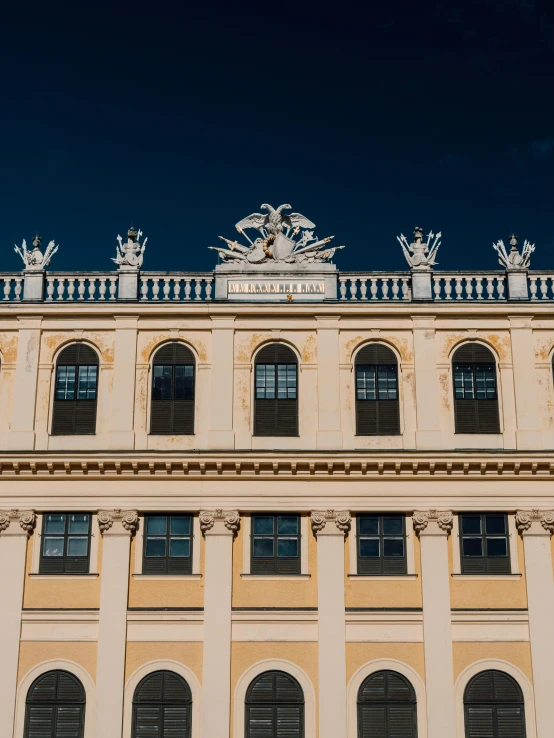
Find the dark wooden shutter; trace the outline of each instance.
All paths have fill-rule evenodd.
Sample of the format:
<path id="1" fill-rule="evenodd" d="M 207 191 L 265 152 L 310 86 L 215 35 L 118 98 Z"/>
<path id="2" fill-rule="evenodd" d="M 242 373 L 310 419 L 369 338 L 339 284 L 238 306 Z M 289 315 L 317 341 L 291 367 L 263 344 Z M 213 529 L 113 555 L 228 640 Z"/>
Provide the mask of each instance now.
<path id="1" fill-rule="evenodd" d="M 496 373 L 496 364 L 494 356 L 488 348 L 476 343 L 465 343 L 454 353 L 452 365 L 454 370 L 454 364 L 470 364 L 475 372 L 475 364 L 490 364 L 494 367 L 495 375 L 496 399 L 458 399 L 454 396 L 455 428 L 456 433 L 500 433 L 498 397 L 498 383 Z"/>
<path id="2" fill-rule="evenodd" d="M 178 365 L 193 366 L 193 399 L 175 399 L 173 395 L 171 400 L 151 400 L 151 422 L 150 433 L 154 435 L 194 435 L 195 387 L 194 375 L 195 361 L 192 351 L 180 342 L 170 342 L 157 351 L 154 357 L 153 365 L 170 365 L 174 367 Z"/>
<path id="3" fill-rule="evenodd" d="M 370 675 L 361 686 L 358 695 L 358 738 L 417 738 L 417 720 L 415 695 L 412 687 L 404 677 L 396 672 L 386 670 Z"/>
<path id="4" fill-rule="evenodd" d="M 399 388 L 397 361 L 395 354 L 389 347 L 378 343 L 370 343 L 363 347 L 356 356 L 355 368 L 365 366 L 392 365 L 396 368 L 397 386 L 397 400 L 359 400 L 356 393 L 356 434 L 361 436 L 368 435 L 400 435 Z"/>
<path id="5" fill-rule="evenodd" d="M 508 675 L 498 670 L 490 670 L 479 674 L 470 681 L 466 688 L 464 696 L 465 728 L 467 738 L 525 738 L 525 722 L 523 696 L 518 684 Z"/>
<path id="6" fill-rule="evenodd" d="M 168 671 L 160 671 L 149 675 L 143 679 L 137 687 L 133 700 L 133 719 L 132 738 L 190 738 L 192 701 L 190 689 L 187 683 L 178 675 Z"/>
<path id="7" fill-rule="evenodd" d="M 254 390 L 254 435 L 261 436 L 278 436 L 282 437 L 298 435 L 298 369 L 296 356 L 290 348 L 280 343 L 270 343 L 257 354 L 255 364 L 292 364 L 296 366 L 296 399 L 256 399 Z"/>
<path id="8" fill-rule="evenodd" d="M 84 729 L 85 701 L 85 692 L 79 680 L 68 672 L 60 671 L 52 671 L 38 678 L 31 687 L 27 696 L 25 729 L 24 734 L 25 738 L 82 738 Z"/>
<path id="9" fill-rule="evenodd" d="M 246 698 L 246 738 L 302 738 L 304 731 L 304 698 L 300 685 L 289 675 L 282 672 L 266 672 L 255 679 L 249 688 Z"/>
<path id="10" fill-rule="evenodd" d="M 98 392 L 98 374 L 97 376 L 96 396 L 94 400 L 57 400 L 54 395 L 53 408 L 52 435 L 91 435 L 96 433 L 97 402 Z M 56 374 L 54 388 L 56 383 L 58 366 L 77 366 L 75 393 L 77 393 L 78 379 L 78 367 L 83 365 L 92 366 L 98 366 L 98 356 L 90 346 L 80 343 L 75 343 L 70 345 L 61 352 L 56 363 Z"/>

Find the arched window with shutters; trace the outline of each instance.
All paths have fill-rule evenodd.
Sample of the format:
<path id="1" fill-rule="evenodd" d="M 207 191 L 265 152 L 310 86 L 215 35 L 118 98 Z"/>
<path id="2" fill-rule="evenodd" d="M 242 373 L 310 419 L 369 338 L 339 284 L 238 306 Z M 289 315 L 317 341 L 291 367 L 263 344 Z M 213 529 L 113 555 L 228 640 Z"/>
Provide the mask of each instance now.
<path id="1" fill-rule="evenodd" d="M 409 681 L 402 675 L 397 672 L 389 670 L 384 670 L 374 673 L 367 677 L 360 687 L 357 700 L 358 714 L 358 738 L 417 738 L 417 720 L 415 691 Z"/>
<path id="2" fill-rule="evenodd" d="M 134 693 L 133 702 L 132 738 L 190 738 L 191 732 L 192 697 L 190 688 L 186 681 L 179 675 L 171 671 L 161 670 L 149 674 L 140 681 Z"/>
<path id="3" fill-rule="evenodd" d="M 195 360 L 192 351 L 182 343 L 172 342 L 159 349 L 154 356 L 152 371 L 152 391 L 150 433 L 154 435 L 194 435 L 195 387 Z"/>
<path id="4" fill-rule="evenodd" d="M 371 343 L 362 348 L 358 353 L 355 360 L 356 390 L 356 434 L 361 436 L 370 435 L 400 435 L 399 389 L 398 384 L 398 368 L 396 356 L 392 350 L 383 344 Z"/>
<path id="5" fill-rule="evenodd" d="M 471 434 L 478 433 L 499 433 L 500 429 L 496 369 L 496 364 L 493 354 L 488 348 L 476 343 L 466 343 L 455 352 L 453 358 L 455 432 Z"/>
<path id="6" fill-rule="evenodd" d="M 513 678 L 504 672 L 496 670 L 488 670 L 478 674 L 467 684 L 464 694 L 465 738 L 481 738 L 485 736 L 493 738 L 526 738 L 523 694 L 519 686 Z"/>
<path id="7" fill-rule="evenodd" d="M 52 435 L 77 435 L 94 434 L 96 430 L 98 374 L 99 361 L 96 352 L 89 346 L 79 342 L 67 346 L 60 354 L 57 360 L 56 366 L 52 428 Z"/>
<path id="8" fill-rule="evenodd" d="M 260 350 L 255 360 L 254 436 L 298 436 L 298 365 L 296 356 L 290 348 L 281 343 L 271 343 Z"/>
<path id="9" fill-rule="evenodd" d="M 300 684 L 289 674 L 279 671 L 267 671 L 255 678 L 248 688 L 245 701 L 246 715 L 246 738 L 302 738 L 304 734 L 304 695 Z"/>
<path id="10" fill-rule="evenodd" d="M 26 700 L 26 706 L 24 738 L 79 738 L 83 738 L 86 702 L 85 691 L 80 681 L 71 673 L 61 670 L 46 672 L 36 679 L 29 689 Z"/>

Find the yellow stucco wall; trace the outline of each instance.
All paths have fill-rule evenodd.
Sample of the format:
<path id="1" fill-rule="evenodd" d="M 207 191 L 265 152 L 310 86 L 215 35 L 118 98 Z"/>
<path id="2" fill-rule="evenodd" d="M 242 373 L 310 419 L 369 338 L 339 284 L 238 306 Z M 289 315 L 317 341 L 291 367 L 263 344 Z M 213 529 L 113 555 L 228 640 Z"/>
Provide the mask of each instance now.
<path id="1" fill-rule="evenodd" d="M 530 644 L 526 642 L 481 642 L 477 643 L 453 643 L 454 680 L 456 680 L 464 669 L 476 662 L 485 659 L 498 659 L 509 662 L 521 669 L 532 684 L 532 674 Z"/>
<path id="2" fill-rule="evenodd" d="M 355 672 L 365 664 L 376 659 L 386 659 L 397 660 L 413 668 L 421 677 L 423 681 L 425 677 L 425 668 L 423 643 L 346 643 L 347 683 L 351 679 Z"/>
<path id="3" fill-rule="evenodd" d="M 30 669 L 46 661 L 63 659 L 76 662 L 86 670 L 94 681 L 96 674 L 97 644 L 89 642 L 39 642 L 27 641 L 20 644 L 18 675 L 18 684 Z"/>
<path id="4" fill-rule="evenodd" d="M 200 683 L 202 682 L 202 659 L 203 647 L 202 643 L 184 642 L 128 642 L 126 648 L 125 681 L 139 668 L 143 665 L 156 660 L 173 660 L 181 663 L 194 672 Z"/>

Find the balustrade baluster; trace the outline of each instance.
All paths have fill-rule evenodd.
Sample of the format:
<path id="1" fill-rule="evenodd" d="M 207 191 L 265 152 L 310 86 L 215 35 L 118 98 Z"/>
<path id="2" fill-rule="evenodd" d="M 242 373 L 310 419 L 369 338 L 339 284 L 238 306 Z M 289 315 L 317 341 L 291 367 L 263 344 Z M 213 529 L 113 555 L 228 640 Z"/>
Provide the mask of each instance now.
<path id="1" fill-rule="evenodd" d="M 409 279 L 407 278 L 401 278 L 402 288 L 402 299 L 405 300 L 409 300 L 410 298 L 410 292 Z"/>
<path id="2" fill-rule="evenodd" d="M 202 281 L 200 278 L 196 278 L 195 281 L 195 300 L 198 301 L 202 299 L 201 295 L 202 285 Z"/>
<path id="3" fill-rule="evenodd" d="M 210 300 L 212 299 L 212 284 L 213 278 L 209 276 L 206 280 L 205 295 L 205 299 L 209 301 Z"/>
<path id="4" fill-rule="evenodd" d="M 350 277 L 350 286 L 351 300 L 357 300 L 357 280 L 358 279 Z"/>
<path id="5" fill-rule="evenodd" d="M 463 299 L 462 294 L 462 278 L 460 277 L 455 277 L 455 288 L 456 300 L 461 300 Z"/>
<path id="6" fill-rule="evenodd" d="M 482 277 L 477 276 L 475 277 L 476 285 L 476 291 L 478 301 L 483 299 L 483 290 Z"/>
<path id="7" fill-rule="evenodd" d="M 399 279 L 397 278 L 392 278 L 392 288 L 393 300 L 398 300 L 399 298 L 399 283 L 398 285 Z"/>
<path id="8" fill-rule="evenodd" d="M 152 299 L 155 300 L 159 300 L 159 290 L 160 292 L 159 278 L 152 278 Z"/>
<path id="9" fill-rule="evenodd" d="M 66 284 L 66 278 L 64 277 L 60 277 L 58 278 L 57 287 L 57 299 L 58 301 L 62 301 L 64 300 L 64 296 Z"/>
<path id="10" fill-rule="evenodd" d="M 378 282 L 377 278 L 370 278 L 370 284 L 371 300 L 376 300 L 377 298 L 378 285 L 377 282 Z"/>
<path id="11" fill-rule="evenodd" d="M 541 299 L 544 300 L 548 299 L 548 288 L 547 277 L 541 276 L 540 281 Z"/>
<path id="12" fill-rule="evenodd" d="M 389 282 L 388 278 L 382 278 L 382 299 L 384 300 L 388 300 Z"/>
<path id="13" fill-rule="evenodd" d="M 148 300 L 149 279 L 147 277 L 143 277 L 140 281 L 141 281 L 141 297 L 140 299 L 144 301 Z"/>
<path id="14" fill-rule="evenodd" d="M 21 277 L 16 277 L 15 280 L 15 299 L 16 301 L 20 301 L 23 287 L 23 278 Z"/>
<path id="15" fill-rule="evenodd" d="M 8 277 L 4 279 L 3 291 L 4 295 L 3 300 L 5 301 L 9 301 L 10 297 L 11 287 L 11 283 L 12 279 Z"/>
<path id="16" fill-rule="evenodd" d="M 360 281 L 361 285 L 360 289 L 361 293 L 361 300 L 367 300 L 367 278 L 361 278 Z"/>
<path id="17" fill-rule="evenodd" d="M 346 284 L 347 278 L 345 277 L 339 277 L 340 289 L 340 300 L 346 300 L 347 298 L 347 288 Z"/>
<path id="18" fill-rule="evenodd" d="M 531 300 L 537 300 L 537 289 L 538 291 L 537 278 L 535 277 L 529 277 L 529 287 L 531 296 Z"/>
<path id="19" fill-rule="evenodd" d="M 163 277 L 163 300 L 169 300 L 170 298 L 170 278 L 165 277 L 164 279 Z"/>
<path id="20" fill-rule="evenodd" d="M 116 298 L 117 284 L 117 276 L 109 277 L 110 281 L 109 292 L 110 296 L 109 299 L 111 300 L 115 300 Z"/>
<path id="21" fill-rule="evenodd" d="M 473 300 L 473 286 L 472 277 L 466 277 L 465 279 L 466 297 L 467 300 Z"/>
<path id="22" fill-rule="evenodd" d="M 180 297 L 181 283 L 181 277 L 175 277 L 173 281 L 173 299 L 174 301 L 178 301 Z"/>
<path id="23" fill-rule="evenodd" d="M 91 277 L 90 279 L 89 277 L 88 293 L 89 291 L 88 300 L 90 301 L 94 301 L 95 299 L 95 295 L 97 278 L 93 277 Z"/>
<path id="24" fill-rule="evenodd" d="M 54 282 L 55 278 L 51 277 L 46 277 L 47 283 L 47 288 L 46 293 L 47 291 L 46 301 L 51 301 L 53 300 L 54 290 Z"/>
<path id="25" fill-rule="evenodd" d="M 487 299 L 492 300 L 494 299 L 494 278 L 492 277 L 488 277 L 486 278 L 487 282 L 486 286 L 487 292 Z"/>
<path id="26" fill-rule="evenodd" d="M 78 278 L 78 301 L 83 301 L 84 299 L 85 287 L 85 278 Z"/>
<path id="27" fill-rule="evenodd" d="M 191 299 L 190 294 L 191 296 L 191 279 L 189 278 L 185 278 L 185 300 L 189 300 Z"/>
<path id="28" fill-rule="evenodd" d="M 433 281 L 434 299 L 436 300 L 440 300 L 442 299 L 441 292 L 441 277 L 435 276 L 433 277 Z"/>
<path id="29" fill-rule="evenodd" d="M 68 278 L 68 298 L 66 298 L 70 301 L 73 301 L 74 297 L 75 287 L 75 278 Z"/>
<path id="30" fill-rule="evenodd" d="M 105 300 L 106 291 L 107 289 L 106 283 L 106 279 L 104 276 L 103 278 L 99 278 L 99 300 Z"/>
<path id="31" fill-rule="evenodd" d="M 505 296 L 504 297 L 505 287 L 505 277 L 500 275 L 497 279 L 497 284 L 498 298 L 499 300 L 503 300 Z"/>
<path id="32" fill-rule="evenodd" d="M 444 279 L 445 285 L 444 283 L 445 295 L 445 300 L 452 300 L 452 299 L 451 295 L 452 291 L 451 277 L 445 277 Z"/>

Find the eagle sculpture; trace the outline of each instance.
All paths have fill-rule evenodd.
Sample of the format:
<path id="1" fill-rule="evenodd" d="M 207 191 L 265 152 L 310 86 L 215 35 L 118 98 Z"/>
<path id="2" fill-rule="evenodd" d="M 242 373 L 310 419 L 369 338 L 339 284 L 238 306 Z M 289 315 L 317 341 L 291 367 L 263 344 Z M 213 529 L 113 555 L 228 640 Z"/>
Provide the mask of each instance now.
<path id="1" fill-rule="evenodd" d="M 265 229 L 267 233 L 275 236 L 283 230 L 283 227 L 294 228 L 315 228 L 315 224 L 300 213 L 295 213 L 287 214 L 282 211 L 291 209 L 291 204 L 282 204 L 277 209 L 266 203 L 261 205 L 260 208 L 268 211 L 268 214 L 254 213 L 239 221 L 236 225 L 236 229 L 240 232 L 248 228 L 254 228 L 260 230 Z"/>

